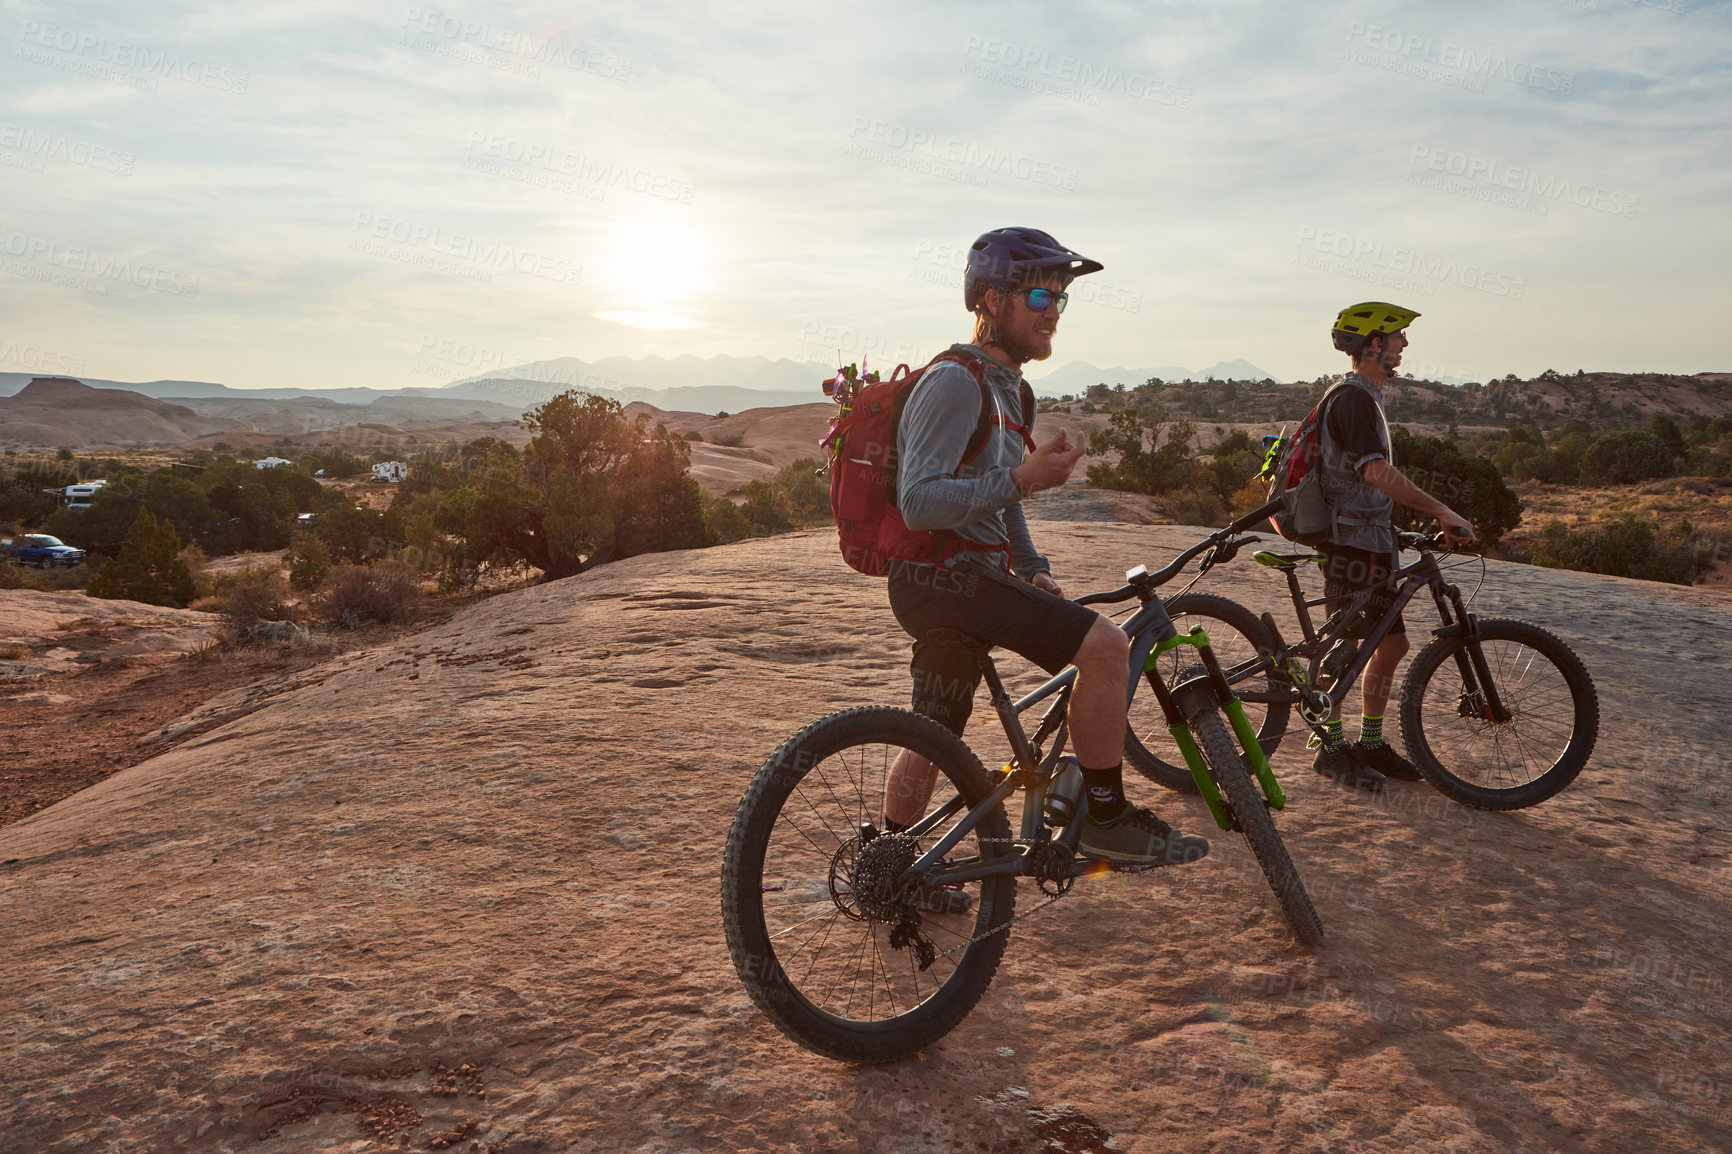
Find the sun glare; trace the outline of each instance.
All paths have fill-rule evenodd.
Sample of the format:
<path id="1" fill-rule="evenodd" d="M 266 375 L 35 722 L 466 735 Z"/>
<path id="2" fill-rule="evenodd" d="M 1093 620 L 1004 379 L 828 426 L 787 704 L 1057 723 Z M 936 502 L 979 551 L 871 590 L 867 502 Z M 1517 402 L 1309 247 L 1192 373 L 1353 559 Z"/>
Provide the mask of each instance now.
<path id="1" fill-rule="evenodd" d="M 619 302 L 630 311 L 664 311 L 690 307 L 702 284 L 704 257 L 702 241 L 695 230 L 685 226 L 660 223 L 644 223 L 626 228 L 617 239 L 612 273 L 615 286 L 623 299 Z"/>

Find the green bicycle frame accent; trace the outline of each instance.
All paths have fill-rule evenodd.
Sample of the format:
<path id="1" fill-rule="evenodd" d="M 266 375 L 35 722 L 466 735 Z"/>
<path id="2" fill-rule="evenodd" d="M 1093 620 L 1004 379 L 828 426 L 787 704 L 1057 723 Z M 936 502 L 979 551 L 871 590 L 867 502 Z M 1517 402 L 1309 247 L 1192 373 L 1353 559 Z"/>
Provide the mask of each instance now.
<path id="1" fill-rule="evenodd" d="M 1278 810 L 1285 807 L 1284 792 L 1274 776 L 1266 756 L 1244 712 L 1242 702 L 1235 696 L 1229 696 L 1219 704 L 1229 720 L 1246 757 L 1269 805 Z M 1224 830 L 1232 828 L 1225 804 L 1187 725 L 1183 721 L 1167 726 L 1183 756 L 1204 801 L 1218 827 Z M 1203 626 L 1193 626 L 1188 634 L 1178 634 L 1156 644 L 1145 663 L 1145 671 L 1158 673 L 1158 659 L 1160 655 L 1182 645 L 1191 645 L 1201 652 L 1211 644 Z"/>

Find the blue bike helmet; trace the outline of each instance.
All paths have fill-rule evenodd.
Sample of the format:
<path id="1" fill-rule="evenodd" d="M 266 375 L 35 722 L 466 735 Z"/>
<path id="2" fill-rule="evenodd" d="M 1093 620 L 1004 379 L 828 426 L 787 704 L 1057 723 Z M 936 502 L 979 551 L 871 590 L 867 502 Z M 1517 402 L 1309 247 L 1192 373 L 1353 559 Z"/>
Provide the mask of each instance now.
<path id="1" fill-rule="evenodd" d="M 980 236 L 970 248 L 965 275 L 965 306 L 969 312 L 975 312 L 988 289 L 1007 291 L 1040 274 L 1060 274 L 1068 281 L 1078 276 L 1101 271 L 1105 266 L 1068 249 L 1046 232 L 1028 227 L 1010 227 L 990 231 Z"/>

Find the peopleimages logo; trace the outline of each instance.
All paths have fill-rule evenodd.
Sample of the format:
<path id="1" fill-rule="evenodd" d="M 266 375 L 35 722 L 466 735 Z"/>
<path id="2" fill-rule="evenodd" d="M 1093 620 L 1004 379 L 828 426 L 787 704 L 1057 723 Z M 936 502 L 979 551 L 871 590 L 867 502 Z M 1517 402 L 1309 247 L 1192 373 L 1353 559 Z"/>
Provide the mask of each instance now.
<path id="1" fill-rule="evenodd" d="M 1300 251 L 1295 254 L 1295 263 L 1394 287 L 1416 286 L 1427 296 L 1433 283 L 1446 283 L 1520 301 L 1525 295 L 1525 278 L 1430 254 L 1407 246 L 1386 246 L 1384 242 L 1332 230 L 1303 227 L 1295 242 Z M 1345 267 L 1329 266 L 1329 257 Z"/>
<path id="2" fill-rule="evenodd" d="M 79 246 L 67 245 L 56 239 L 0 229 L 0 254 L 22 260 L 3 262 L 6 271 L 103 295 L 108 287 L 102 281 L 121 281 L 140 288 L 190 299 L 198 297 L 199 280 L 177 271 Z M 86 282 L 85 277 L 101 279 Z"/>
<path id="3" fill-rule="evenodd" d="M 82 357 L 56 351 L 34 343 L 23 343 L 9 336 L 0 336 L 0 363 L 14 363 L 27 371 L 60 373 L 75 376 L 83 373 L 86 364 Z"/>
<path id="4" fill-rule="evenodd" d="M 557 146 L 472 130 L 466 148 L 471 154 L 464 162 L 464 168 L 490 175 L 506 175 L 514 168 L 538 170 L 554 179 L 566 178 L 586 184 L 625 189 L 654 198 L 685 204 L 693 203 L 695 183 L 584 153 L 572 152 Z"/>
<path id="5" fill-rule="evenodd" d="M 441 40 L 452 46 L 466 46 L 500 55 L 519 67 L 548 64 L 593 74 L 602 78 L 624 81 L 629 79 L 633 61 L 604 51 L 537 36 L 533 33 L 515 30 L 426 8 L 407 6 L 404 22 L 406 46 L 481 63 L 495 63 L 482 58 L 473 58 L 439 50 L 436 42 Z M 410 34 L 418 34 L 429 39 L 415 40 Z M 529 73 L 538 77 L 539 71 L 530 67 Z M 505 67 L 502 61 L 494 66 Z"/>
<path id="6" fill-rule="evenodd" d="M 0 148 L 16 151 L 35 160 L 54 160 L 121 175 L 132 175 L 136 159 L 133 154 L 47 132 L 41 132 L 16 123 L 0 122 Z M 38 164 L 32 170 L 43 171 Z"/>
<path id="7" fill-rule="evenodd" d="M 1447 41 L 1439 42 L 1428 36 L 1408 33 L 1355 21 L 1348 24 L 1346 39 L 1350 43 L 1360 41 L 1368 48 L 1382 51 L 1387 58 L 1411 64 L 1428 64 L 1484 79 L 1500 79 L 1520 86 L 1566 95 L 1573 94 L 1575 72 L 1544 68 L 1522 60 L 1511 60 L 1503 54 L 1488 50 L 1481 52 L 1466 46 Z"/>
<path id="8" fill-rule="evenodd" d="M 508 244 L 486 241 L 471 235 L 455 233 L 393 217 L 358 210 L 349 249 L 369 255 L 479 281 L 490 281 L 493 271 L 516 272 L 571 286 L 579 285 L 584 265 L 558 256 L 553 256 Z"/>
<path id="9" fill-rule="evenodd" d="M 1544 202 L 1566 202 L 1579 207 L 1631 219 L 1637 218 L 1639 198 L 1610 190 L 1598 185 L 1571 181 L 1552 175 L 1544 175 L 1532 168 L 1514 166 L 1497 160 L 1416 143 L 1410 151 L 1409 164 L 1416 170 L 1408 175 L 1411 182 L 1425 183 L 1421 169 L 1459 179 L 1471 186 L 1484 185 L 1487 193 L 1504 190 L 1534 198 L 1542 215 L 1545 211 Z M 1446 191 L 1458 191 L 1454 188 L 1437 184 Z"/>
<path id="10" fill-rule="evenodd" d="M 951 165 L 965 177 L 974 177 L 963 182 L 984 184 L 984 175 L 996 174 L 1068 190 L 1076 189 L 1078 169 L 1006 150 L 997 150 L 960 138 L 940 135 L 887 122 L 855 117 L 849 135 L 857 142 L 848 147 L 849 154 L 894 163 L 884 155 L 887 149 L 891 156 L 900 153 L 915 159 L 929 159 L 935 166 Z"/>
<path id="11" fill-rule="evenodd" d="M 1080 99 L 1080 94 L 1096 92 L 1118 93 L 1139 101 L 1189 109 L 1193 90 L 1137 72 L 1128 72 L 1121 68 L 1100 65 L 1072 56 L 1054 56 L 1045 50 L 1019 46 L 1007 41 L 975 35 L 966 37 L 963 55 L 987 65 L 999 65 L 1014 71 L 1010 77 L 978 71 L 974 75 L 1070 99 Z M 1099 104 L 1097 98 L 1083 103 Z"/>
<path id="12" fill-rule="evenodd" d="M 108 74 L 100 65 L 111 65 L 143 73 L 147 76 L 177 79 L 189 84 L 237 94 L 245 94 L 251 77 L 248 73 L 183 57 L 176 50 L 153 48 L 124 40 L 111 42 L 108 37 L 26 19 L 22 23 L 18 39 L 31 48 L 52 50 L 65 56 L 81 58 L 87 67 L 69 67 L 70 70 L 151 89 L 156 87 L 140 78 Z M 64 66 L 44 53 L 19 50 L 15 54 L 20 58 L 56 67 Z"/>

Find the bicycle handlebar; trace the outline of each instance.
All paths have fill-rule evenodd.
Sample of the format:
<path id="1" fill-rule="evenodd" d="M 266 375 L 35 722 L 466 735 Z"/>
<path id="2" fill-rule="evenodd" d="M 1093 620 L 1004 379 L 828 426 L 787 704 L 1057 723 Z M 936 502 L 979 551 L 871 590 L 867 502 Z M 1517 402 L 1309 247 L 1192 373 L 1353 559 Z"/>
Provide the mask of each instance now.
<path id="1" fill-rule="evenodd" d="M 1246 514 L 1184 551 L 1167 566 L 1153 574 L 1139 573 L 1134 568 L 1127 576 L 1130 582 L 1118 589 L 1077 598 L 1075 603 L 1080 605 L 1123 602 L 1165 584 L 1178 575 L 1191 560 L 1206 551 L 1226 549 L 1228 560 L 1241 544 L 1231 539 L 1256 523 L 1268 517 L 1281 507 L 1282 502 L 1277 498 Z"/>

